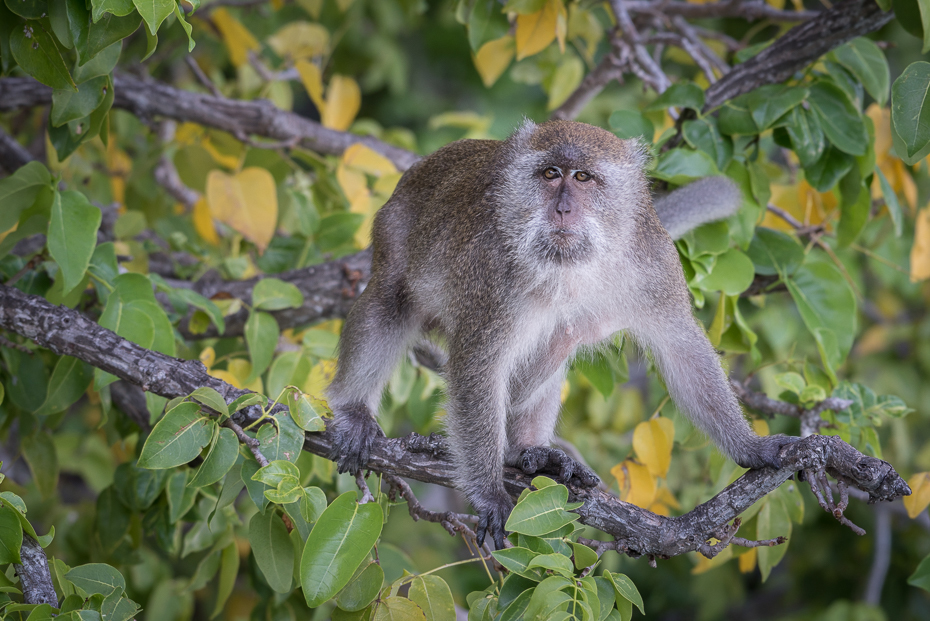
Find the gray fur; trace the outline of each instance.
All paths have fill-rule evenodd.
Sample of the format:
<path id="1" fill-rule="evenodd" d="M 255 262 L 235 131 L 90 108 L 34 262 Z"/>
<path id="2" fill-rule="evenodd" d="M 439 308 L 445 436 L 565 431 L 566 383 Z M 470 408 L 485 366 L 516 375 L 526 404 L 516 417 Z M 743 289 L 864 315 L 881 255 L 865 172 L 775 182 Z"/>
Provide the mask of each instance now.
<path id="1" fill-rule="evenodd" d="M 383 388 L 402 353 L 427 332 L 438 332 L 447 341 L 447 426 L 459 485 L 479 513 L 479 539 L 490 533 L 498 547 L 503 546 L 504 524 L 513 504 L 501 480 L 504 464 L 552 474 L 565 483 L 596 486 L 597 476 L 563 452 L 549 448 L 560 409 L 559 391 L 568 362 L 578 349 L 595 346 L 623 329 L 652 353 L 677 404 L 723 451 L 745 467 L 777 465 L 776 452 L 786 439 L 756 437 L 743 416 L 713 348 L 693 316 L 687 286 L 672 239 L 653 210 L 642 146 L 586 124 L 558 121 L 537 125 L 527 122 L 504 142 L 464 140 L 448 145 L 410 168 L 374 221 L 373 277 L 345 321 L 336 376 L 327 394 L 335 416 L 334 457 L 341 472 L 359 470 L 368 462 L 371 443 L 381 432 L 374 418 Z M 708 219 L 694 213 L 713 205 L 717 215 L 733 213 L 735 187 L 717 179 L 698 182 L 671 194 L 663 205 L 675 205 L 672 227 L 693 226 Z M 721 201 L 706 194 L 723 188 Z"/>
<path id="2" fill-rule="evenodd" d="M 691 230 L 702 224 L 726 218 L 737 212 L 742 203 L 742 193 L 735 183 L 726 177 L 716 176 L 700 179 L 656 199 L 654 205 L 658 218 L 675 241 Z"/>

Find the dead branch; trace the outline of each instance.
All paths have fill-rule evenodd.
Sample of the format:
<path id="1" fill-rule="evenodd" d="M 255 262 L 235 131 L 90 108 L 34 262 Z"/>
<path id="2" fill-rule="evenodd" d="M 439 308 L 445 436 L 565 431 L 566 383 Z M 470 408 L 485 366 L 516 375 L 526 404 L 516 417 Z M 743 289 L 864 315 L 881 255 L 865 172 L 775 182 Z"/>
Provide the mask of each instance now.
<path id="1" fill-rule="evenodd" d="M 582 522 L 615 536 L 630 555 L 665 558 L 701 549 L 737 516 L 800 470 L 808 481 L 818 481 L 827 473 L 868 493 L 870 501 L 889 500 L 911 492 L 889 463 L 863 455 L 837 437 L 815 435 L 783 447 L 779 456 L 784 465 L 780 470 L 766 469 L 749 471 L 713 498 L 682 516 L 667 518 L 623 502 L 599 489 L 582 490 L 569 488 L 573 499 L 586 503 L 578 510 Z M 199 361 L 173 358 L 139 346 L 102 327 L 74 310 L 52 305 L 43 298 L 29 295 L 10 287 L 0 286 L 0 328 L 16 333 L 57 354 L 73 356 L 147 390 L 169 398 L 183 396 L 204 385 L 215 389 L 229 402 L 250 391 L 239 389 L 209 375 Z M 412 434 L 404 438 L 376 439 L 367 470 L 453 487 L 453 467 L 443 439 L 437 436 L 424 437 Z M 329 456 L 333 444 L 328 432 L 307 434 L 304 449 L 321 456 Z M 505 471 L 505 485 L 514 496 L 530 485 L 531 477 L 509 467 Z M 233 419 L 237 425 L 249 425 L 261 416 L 260 408 L 253 407 L 238 411 Z"/>

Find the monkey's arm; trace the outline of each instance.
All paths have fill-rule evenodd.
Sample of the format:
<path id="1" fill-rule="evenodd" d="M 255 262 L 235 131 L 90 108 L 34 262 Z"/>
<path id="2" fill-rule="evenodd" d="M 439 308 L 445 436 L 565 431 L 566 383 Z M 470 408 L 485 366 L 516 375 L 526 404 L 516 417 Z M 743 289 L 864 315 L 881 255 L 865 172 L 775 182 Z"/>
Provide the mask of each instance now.
<path id="1" fill-rule="evenodd" d="M 674 240 L 678 239 L 691 230 L 702 224 L 726 218 L 736 213 L 742 203 L 742 195 L 740 189 L 728 177 L 714 176 L 701 179 L 656 199 L 654 203 L 655 210 L 662 224 Z"/>

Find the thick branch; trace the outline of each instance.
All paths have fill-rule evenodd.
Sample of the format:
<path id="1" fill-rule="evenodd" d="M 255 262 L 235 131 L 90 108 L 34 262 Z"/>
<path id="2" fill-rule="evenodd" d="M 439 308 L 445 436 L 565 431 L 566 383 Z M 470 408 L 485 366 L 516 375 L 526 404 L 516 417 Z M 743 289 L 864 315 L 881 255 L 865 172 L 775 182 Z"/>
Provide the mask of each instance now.
<path id="1" fill-rule="evenodd" d="M 798 471 L 831 473 L 869 493 L 870 500 L 889 500 L 911 491 L 888 463 L 863 455 L 836 437 L 814 436 L 784 447 L 780 455 L 784 468 L 750 471 L 712 499 L 683 516 L 667 518 L 623 502 L 601 490 L 571 490 L 574 498 L 586 502 L 578 511 L 583 522 L 621 539 L 630 554 L 666 557 L 703 549 L 707 540 L 718 535 L 722 527 Z M 208 375 L 200 361 L 176 359 L 141 347 L 120 337 L 71 309 L 53 306 L 41 297 L 28 295 L 16 289 L 0 285 L 0 328 L 19 334 L 58 354 L 74 356 L 154 393 L 171 398 L 186 395 L 202 385 L 214 388 L 229 401 L 247 392 Z M 413 434 L 401 439 L 377 439 L 367 467 L 375 471 L 453 487 L 453 466 L 444 441 L 440 436 L 421 437 Z M 305 450 L 327 457 L 332 449 L 331 436 L 327 432 L 306 435 Z M 510 467 L 505 470 L 505 484 L 514 496 L 530 484 L 531 478 Z M 244 425 L 254 421 L 257 413 L 245 410 L 236 413 L 236 423 Z"/>
<path id="2" fill-rule="evenodd" d="M 114 107 L 127 110 L 144 120 L 151 120 L 157 117 L 195 123 L 229 132 L 241 139 L 255 135 L 283 142 L 290 142 L 320 153 L 337 155 L 353 144 L 361 143 L 390 159 L 400 170 L 405 170 L 419 159 L 418 155 L 373 138 L 330 129 L 296 114 L 279 109 L 267 100 L 242 101 L 179 89 L 164 83 L 152 80 L 144 80 L 124 74 L 115 74 L 114 79 L 115 98 Z M 30 78 L 5 78 L 0 81 L 0 112 L 51 103 L 51 89 Z"/>
<path id="3" fill-rule="evenodd" d="M 19 168 L 33 159 L 30 153 L 2 128 L 0 128 L 0 168 L 9 173 L 13 173 Z"/>
<path id="4" fill-rule="evenodd" d="M 709 88 L 706 93 L 705 111 L 715 108 L 727 101 L 762 85 L 781 83 L 826 53 L 854 38 L 875 31 L 890 21 L 894 16 L 893 12 L 883 12 L 873 0 L 846 0 L 804 23 L 794 27 L 768 47 L 752 58 L 736 66 L 724 77 Z M 712 5 L 692 5 L 698 7 Z"/>
<path id="5" fill-rule="evenodd" d="M 57 608 L 58 602 L 52 581 L 46 555 L 39 543 L 28 534 L 23 533 L 23 541 L 20 551 L 22 564 L 14 564 L 16 575 L 20 577 L 24 604 L 41 604 L 46 603 Z"/>
<path id="6" fill-rule="evenodd" d="M 674 15 L 691 18 L 739 17 L 749 20 L 762 19 L 790 22 L 807 20 L 816 17 L 819 13 L 815 11 L 787 11 L 779 10 L 760 0 L 745 2 L 738 0 L 727 0 L 719 2 L 700 4 L 694 4 L 669 0 L 657 2 L 646 0 L 634 0 L 622 2 L 631 14 L 651 14 Z"/>

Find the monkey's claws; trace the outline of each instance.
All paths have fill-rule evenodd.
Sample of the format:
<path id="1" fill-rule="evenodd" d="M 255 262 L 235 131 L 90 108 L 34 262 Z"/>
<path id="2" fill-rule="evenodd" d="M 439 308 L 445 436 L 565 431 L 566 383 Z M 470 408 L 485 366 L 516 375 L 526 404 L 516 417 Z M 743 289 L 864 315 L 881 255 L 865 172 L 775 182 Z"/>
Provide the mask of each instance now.
<path id="1" fill-rule="evenodd" d="M 518 464 L 524 473 L 529 474 L 541 473 L 553 475 L 560 484 L 571 484 L 586 488 L 596 487 L 600 482 L 599 477 L 589 468 L 584 464 L 575 460 L 559 448 L 536 446 L 524 449 L 521 453 Z"/>
<path id="2" fill-rule="evenodd" d="M 479 517 L 479 521 L 476 530 L 476 541 L 479 547 L 483 546 L 487 535 L 491 535 L 496 550 L 503 550 L 506 533 L 504 526 L 513 506 L 510 498 L 505 496 L 485 503 L 481 501 L 474 503 Z"/>
<path id="3" fill-rule="evenodd" d="M 333 447 L 329 457 L 337 464 L 338 473 L 348 472 L 353 474 L 363 469 L 367 464 L 371 456 L 371 449 L 375 439 L 386 436 L 383 431 L 373 417 L 368 413 L 367 409 L 354 408 L 346 410 L 334 412 L 335 416 L 333 425 L 334 437 Z"/>

